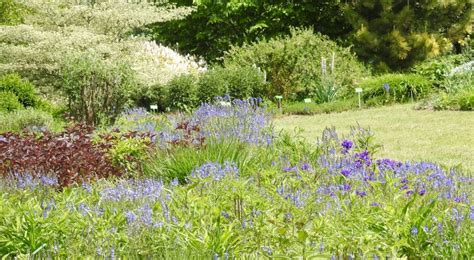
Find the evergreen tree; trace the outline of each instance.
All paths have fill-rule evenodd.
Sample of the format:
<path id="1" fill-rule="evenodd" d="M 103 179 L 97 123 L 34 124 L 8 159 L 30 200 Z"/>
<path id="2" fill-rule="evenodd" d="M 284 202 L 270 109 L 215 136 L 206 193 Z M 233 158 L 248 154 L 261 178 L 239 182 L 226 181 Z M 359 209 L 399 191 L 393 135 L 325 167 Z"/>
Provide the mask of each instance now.
<path id="1" fill-rule="evenodd" d="M 417 62 L 452 50 L 454 45 L 459 44 L 472 30 L 472 0 L 352 0 L 344 4 L 344 13 L 347 20 L 352 26 L 351 40 L 359 57 L 374 65 L 376 69 L 383 71 L 390 70 L 402 70 L 408 68 Z"/>

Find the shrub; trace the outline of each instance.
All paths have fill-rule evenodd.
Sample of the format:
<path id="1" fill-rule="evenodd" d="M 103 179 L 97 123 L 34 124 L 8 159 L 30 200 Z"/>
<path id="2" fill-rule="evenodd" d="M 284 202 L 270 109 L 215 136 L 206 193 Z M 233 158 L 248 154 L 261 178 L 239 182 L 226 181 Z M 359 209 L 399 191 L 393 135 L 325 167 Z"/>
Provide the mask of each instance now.
<path id="1" fill-rule="evenodd" d="M 76 182 L 88 181 L 94 179 L 120 175 L 119 168 L 112 166 L 111 162 L 106 153 L 107 143 L 99 145 L 94 145 L 91 138 L 92 128 L 81 125 L 76 125 L 59 134 L 53 134 L 48 132 L 44 132 L 39 135 L 32 133 L 25 133 L 22 135 L 11 133 L 2 134 L 0 142 L 0 174 L 15 173 L 21 174 L 28 173 L 38 176 L 45 175 L 51 175 L 57 177 L 58 181 L 61 186 L 66 186 Z"/>
<path id="2" fill-rule="evenodd" d="M 132 89 L 135 84 L 134 74 L 126 63 L 119 61 L 112 63 L 104 61 L 96 56 L 90 55 L 79 57 L 71 57 L 65 65 L 62 73 L 63 81 L 63 85 L 62 89 L 68 100 L 68 104 L 69 112 L 78 120 L 94 125 L 113 122 L 126 106 L 131 96 Z"/>
<path id="3" fill-rule="evenodd" d="M 467 55 L 460 55 L 452 55 L 442 56 L 438 58 L 428 60 L 415 66 L 413 69 L 414 73 L 421 75 L 430 80 L 435 87 L 442 88 L 446 89 L 444 84 L 445 80 L 449 77 L 450 72 L 456 67 L 469 60 Z"/>
<path id="4" fill-rule="evenodd" d="M 7 113 L 0 113 L 0 132 L 20 132 L 25 129 L 34 130 L 56 130 L 59 126 L 54 120 L 52 116 L 48 113 L 43 111 L 32 109 L 28 109 L 24 110 L 17 110 L 13 112 Z"/>
<path id="5" fill-rule="evenodd" d="M 384 74 L 386 75 L 377 76 L 367 79 L 360 83 L 360 86 L 363 90 L 362 97 L 365 103 L 370 106 L 397 102 L 401 103 L 419 99 L 427 95 L 431 90 L 432 83 L 421 75 L 411 74 Z"/>
<path id="6" fill-rule="evenodd" d="M 435 100 L 434 105 L 435 110 L 455 110 L 470 111 L 474 111 L 474 88 L 468 88 L 460 91 L 456 93 L 450 94 L 442 94 Z"/>
<path id="7" fill-rule="evenodd" d="M 471 88 L 474 84 L 474 70 L 467 70 L 465 71 L 454 74 L 450 75 L 448 75 L 441 83 L 442 88 L 445 92 L 450 93 L 455 93 L 459 91 L 464 89 Z"/>
<path id="8" fill-rule="evenodd" d="M 24 23 L 13 26 L 0 26 L 0 74 L 11 71 L 15 71 L 34 82 L 37 87 L 47 90 L 61 86 L 61 67 L 68 55 L 84 55 L 88 53 L 94 53 L 113 63 L 117 59 L 127 60 L 132 70 L 137 71 L 137 80 L 143 85 L 149 86 L 166 83 L 175 75 L 186 73 L 197 73 L 203 69 L 203 64 L 197 61 L 193 57 L 180 55 L 171 49 L 140 37 L 129 37 L 132 31 L 146 24 L 162 21 L 177 19 L 190 12 L 190 8 L 169 8 L 164 6 L 160 7 L 144 1 L 113 0 L 109 1 L 64 1 L 34 0 L 28 1 L 6 0 L 8 2 L 18 2 L 31 12 L 25 15 Z M 0 10 L 2 4 L 5 0 L 0 0 Z"/>
<path id="9" fill-rule="evenodd" d="M 291 36 L 275 38 L 270 40 L 264 40 L 251 44 L 246 44 L 241 47 L 233 47 L 224 57 L 224 63 L 225 67 L 236 66 L 258 66 L 267 72 L 270 87 L 266 93 L 268 98 L 272 98 L 276 95 L 283 95 L 286 100 L 299 100 L 312 94 L 314 88 L 318 86 L 325 71 L 330 72 L 335 81 L 343 88 L 352 88 L 353 83 L 367 73 L 364 67 L 349 50 L 341 47 L 323 35 L 314 33 L 309 29 L 291 29 Z M 331 61 L 334 56 L 334 63 Z"/>
<path id="10" fill-rule="evenodd" d="M 10 92 L 14 94 L 18 97 L 18 101 L 25 107 L 34 107 L 38 104 L 38 99 L 36 95 L 34 87 L 31 83 L 26 80 L 22 79 L 18 74 L 7 74 L 0 77 L 0 91 L 6 92 Z"/>
<path id="11" fill-rule="evenodd" d="M 211 70 L 201 76 L 198 85 L 198 97 L 200 102 L 212 102 L 215 97 L 222 96 L 225 94 L 226 90 L 227 82 L 225 78 L 221 74 L 221 70 L 215 69 L 216 70 Z"/>
<path id="12" fill-rule="evenodd" d="M 209 71 L 202 76 L 199 85 L 199 97 L 202 102 L 208 102 L 214 100 L 215 97 L 222 96 L 225 94 L 234 99 L 246 99 L 252 97 L 265 97 L 268 90 L 268 85 L 265 81 L 263 72 L 254 67 L 248 66 L 241 67 L 239 66 L 230 66 L 226 67 L 217 67 Z"/>
<path id="13" fill-rule="evenodd" d="M 180 75 L 171 80 L 166 86 L 168 93 L 168 103 L 171 108 L 184 110 L 186 111 L 194 107 L 198 104 L 197 89 L 197 79 L 192 75 Z"/>
<path id="14" fill-rule="evenodd" d="M 327 113 L 340 112 L 346 111 L 358 108 L 357 98 L 351 98 L 349 99 L 332 101 L 332 102 L 320 104 L 312 103 L 303 103 L 301 102 L 285 104 L 283 106 L 283 114 L 306 115 L 310 115 Z"/>
<path id="15" fill-rule="evenodd" d="M 135 104 L 135 106 L 150 109 L 150 105 L 158 105 L 158 111 L 165 112 L 169 105 L 168 98 L 169 93 L 168 89 L 166 85 L 156 84 L 158 85 L 146 86 L 142 86 L 144 87 L 134 89 L 132 95 L 132 99 Z"/>
<path id="16" fill-rule="evenodd" d="M 0 91 L 0 112 L 8 112 L 24 108 L 22 104 L 19 101 L 17 97 L 14 93 L 10 92 Z"/>

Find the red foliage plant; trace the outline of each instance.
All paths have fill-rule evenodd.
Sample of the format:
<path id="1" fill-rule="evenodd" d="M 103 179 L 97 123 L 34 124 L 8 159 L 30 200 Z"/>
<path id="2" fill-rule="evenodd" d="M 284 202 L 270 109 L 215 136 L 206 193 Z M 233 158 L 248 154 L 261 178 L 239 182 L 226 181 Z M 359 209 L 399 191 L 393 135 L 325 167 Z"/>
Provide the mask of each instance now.
<path id="1" fill-rule="evenodd" d="M 57 177 L 60 186 L 67 186 L 75 183 L 88 182 L 95 179 L 122 175 L 122 170 L 113 165 L 107 153 L 107 149 L 110 148 L 110 144 L 106 142 L 101 142 L 95 145 L 92 141 L 92 136 L 93 128 L 89 126 L 79 124 L 71 127 L 62 133 L 54 134 L 49 132 L 39 133 L 26 132 L 22 134 L 8 133 L 0 135 L 0 174 L 5 175 L 11 173 L 28 173 L 38 177 L 42 174 L 52 175 Z"/>

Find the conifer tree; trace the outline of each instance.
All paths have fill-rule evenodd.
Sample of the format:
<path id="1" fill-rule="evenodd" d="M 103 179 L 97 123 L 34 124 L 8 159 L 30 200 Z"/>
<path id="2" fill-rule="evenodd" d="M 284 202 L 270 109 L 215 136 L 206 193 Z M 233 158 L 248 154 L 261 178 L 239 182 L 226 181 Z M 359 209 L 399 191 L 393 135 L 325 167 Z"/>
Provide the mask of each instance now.
<path id="1" fill-rule="evenodd" d="M 344 3 L 344 13 L 347 20 L 353 27 L 351 38 L 355 50 L 361 58 L 374 65 L 376 69 L 383 71 L 390 70 L 402 70 L 408 68 L 417 62 L 452 50 L 454 45 L 459 45 L 467 35 L 471 33 L 473 16 L 471 0 L 353 0 Z"/>

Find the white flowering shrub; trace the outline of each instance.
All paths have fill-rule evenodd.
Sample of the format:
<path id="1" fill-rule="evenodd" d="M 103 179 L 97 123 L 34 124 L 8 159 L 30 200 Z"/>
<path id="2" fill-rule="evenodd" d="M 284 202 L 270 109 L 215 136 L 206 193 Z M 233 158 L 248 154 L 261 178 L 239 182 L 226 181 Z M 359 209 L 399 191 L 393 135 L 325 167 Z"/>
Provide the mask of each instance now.
<path id="1" fill-rule="evenodd" d="M 156 7 L 144 2 L 134 3 L 124 0 L 96 0 L 92 5 L 91 1 L 69 0 L 29 0 L 22 3 L 32 10 L 24 19 L 24 23 L 14 26 L 0 26 L 0 74 L 8 72 L 17 72 L 33 81 L 36 85 L 45 89 L 61 86 L 61 70 L 64 66 L 68 56 L 93 55 L 109 61 L 117 61 L 128 64 L 136 74 L 138 86 L 148 86 L 167 83 L 174 75 L 197 73 L 205 69 L 204 64 L 196 61 L 191 57 L 182 56 L 168 48 L 149 41 L 142 37 L 133 37 L 129 34 L 135 29 L 146 24 L 178 18 L 189 12 L 189 8 Z"/>

